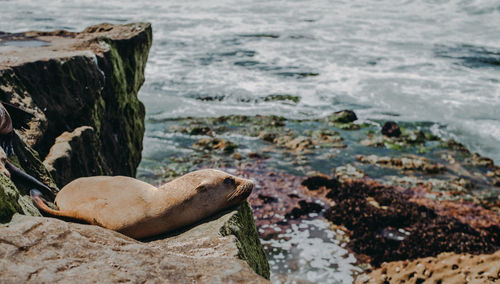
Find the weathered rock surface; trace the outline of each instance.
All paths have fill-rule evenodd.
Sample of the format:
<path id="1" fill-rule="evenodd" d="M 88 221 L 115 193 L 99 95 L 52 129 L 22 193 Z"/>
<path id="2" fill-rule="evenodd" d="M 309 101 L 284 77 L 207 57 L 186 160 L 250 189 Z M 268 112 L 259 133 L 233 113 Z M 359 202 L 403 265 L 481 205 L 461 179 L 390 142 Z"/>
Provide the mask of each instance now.
<path id="1" fill-rule="evenodd" d="M 71 132 L 82 126 L 90 126 L 95 130 L 97 155 L 95 161 L 105 174 L 134 176 L 141 157 L 145 110 L 143 105 L 137 98 L 137 93 L 144 80 L 144 70 L 152 40 L 151 24 L 139 23 L 119 26 L 104 24 L 90 27 L 80 33 L 63 31 L 47 32 L 30 32 L 15 34 L 2 34 L 0 40 L 10 44 L 0 46 L 0 100 L 16 107 L 21 111 L 11 113 L 18 133 L 27 144 L 38 152 L 42 157 L 46 156 L 58 136 L 67 131 Z M 65 179 L 57 177 L 57 167 L 54 172 L 57 181 Z"/>
<path id="2" fill-rule="evenodd" d="M 30 185 L 21 180 L 17 179 L 13 176 L 9 177 L 4 173 L 0 173 L 0 223 L 4 223 L 9 222 L 12 216 L 17 213 L 35 216 L 41 216 L 37 208 L 33 205 L 29 196 Z M 24 143 L 18 135 L 14 133 L 13 140 L 14 154 L 9 157 L 9 161 L 17 167 L 52 188 L 57 188 L 49 173 L 40 160 L 38 153 Z"/>
<path id="3" fill-rule="evenodd" d="M 446 284 L 473 283 L 497 283 L 500 279 L 500 250 L 492 254 L 473 255 L 468 254 L 443 253 L 435 257 L 430 257 L 418 259 L 411 261 L 401 261 L 386 263 L 382 264 L 382 267 L 366 275 L 361 275 L 356 279 L 355 283 L 359 284 L 364 283 L 438 283 Z"/>
<path id="4" fill-rule="evenodd" d="M 253 246 L 252 242 L 259 242 L 248 203 L 236 210 L 224 213 L 176 235 L 161 239 L 140 242 L 110 230 L 95 226 L 70 223 L 55 219 L 16 215 L 10 223 L 0 227 L 0 267 L 2 283 L 64 283 L 75 281 L 82 283 L 114 283 L 121 282 L 144 283 L 269 283 L 266 279 L 255 274 L 245 261 L 237 259 L 237 256 L 246 258 L 250 265 L 262 275 L 269 277 L 269 269 L 263 251 L 248 251 L 249 246 Z"/>
<path id="5" fill-rule="evenodd" d="M 65 132 L 56 138 L 55 144 L 51 148 L 49 153 L 43 162 L 44 166 L 48 169 L 58 185 L 62 187 L 78 177 L 88 176 L 105 175 L 106 173 L 102 166 L 104 163 L 98 149 L 99 144 L 94 129 L 89 126 L 83 126 L 76 129 L 72 132 Z"/>

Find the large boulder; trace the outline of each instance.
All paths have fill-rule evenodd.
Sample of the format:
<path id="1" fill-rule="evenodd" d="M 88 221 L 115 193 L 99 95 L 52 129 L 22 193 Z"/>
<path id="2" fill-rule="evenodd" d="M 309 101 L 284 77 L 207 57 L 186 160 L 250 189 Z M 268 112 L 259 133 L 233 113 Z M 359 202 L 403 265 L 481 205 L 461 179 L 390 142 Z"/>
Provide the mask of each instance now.
<path id="1" fill-rule="evenodd" d="M 16 215 L 9 224 L 0 226 L 0 271 L 2 271 L 2 283 L 65 283 L 78 281 L 80 283 L 114 283 L 121 282 L 144 283 L 269 283 L 266 279 L 258 275 L 239 257 L 252 255 L 254 263 L 249 264 L 262 275 L 269 277 L 269 268 L 258 239 L 250 209 L 247 203 L 237 209 L 221 213 L 211 219 L 179 232 L 155 239 L 142 242 L 132 239 L 113 231 L 96 226 L 64 222 L 58 219 Z M 254 252 L 244 251 L 258 242 L 258 247 L 253 247 Z"/>
<path id="2" fill-rule="evenodd" d="M 79 33 L 63 31 L 47 32 L 28 32 L 15 34 L 1 33 L 0 38 L 0 101 L 12 105 L 11 110 L 15 128 L 26 144 L 34 149 L 43 157 L 48 154 L 56 139 L 64 132 L 73 132 L 77 127 L 88 126 L 95 130 L 97 154 L 94 161 L 101 170 L 101 174 L 134 176 L 141 157 L 145 110 L 144 105 L 137 99 L 137 93 L 144 80 L 144 70 L 152 40 L 151 24 L 146 23 L 118 25 L 104 24 L 90 27 Z M 94 172 L 87 172 L 80 175 L 90 175 Z"/>

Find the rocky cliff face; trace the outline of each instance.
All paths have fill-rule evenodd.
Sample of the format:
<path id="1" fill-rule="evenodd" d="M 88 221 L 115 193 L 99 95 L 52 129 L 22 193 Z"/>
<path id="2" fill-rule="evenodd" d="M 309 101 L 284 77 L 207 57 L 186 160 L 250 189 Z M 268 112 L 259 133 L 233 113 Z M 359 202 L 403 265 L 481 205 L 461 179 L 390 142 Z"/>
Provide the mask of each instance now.
<path id="1" fill-rule="evenodd" d="M 90 27 L 78 34 L 64 31 L 46 32 L 29 32 L 16 34 L 0 33 L 0 99 L 11 115 L 14 128 L 14 142 L 15 154 L 9 157 L 9 161 L 29 174 L 53 188 L 61 187 L 77 177 L 97 175 L 121 175 L 134 176 L 141 157 L 145 110 L 143 104 L 137 99 L 137 93 L 144 80 L 144 70 L 152 40 L 151 25 L 146 23 L 118 26 L 103 24 Z M 29 199 L 29 186 L 21 181 L 5 179 L 0 185 L 0 221 L 7 222 L 14 213 L 40 215 Z"/>
<path id="2" fill-rule="evenodd" d="M 105 24 L 90 27 L 80 33 L 72 33 L 64 31 L 48 32 L 30 32 L 19 34 L 3 34 L 0 38 L 0 101 L 14 105 L 19 111 L 11 111 L 17 133 L 25 143 L 51 162 L 54 169 L 52 173 L 58 186 L 62 186 L 74 178 L 97 174 L 134 176 L 141 157 L 145 110 L 143 104 L 137 99 L 137 93 L 144 81 L 144 70 L 152 40 L 152 32 L 150 24 L 140 23 L 120 26 Z M 71 132 L 80 127 L 92 127 L 92 133 L 86 133 L 85 141 L 92 141 L 84 151 L 90 155 L 76 157 L 75 159 L 85 159 L 85 164 L 95 165 L 72 170 L 70 174 L 58 164 L 58 160 L 62 155 L 67 160 L 72 158 L 69 152 L 50 151 L 57 138 L 65 132 Z M 66 166 L 71 166 L 71 161 L 67 161 Z"/>

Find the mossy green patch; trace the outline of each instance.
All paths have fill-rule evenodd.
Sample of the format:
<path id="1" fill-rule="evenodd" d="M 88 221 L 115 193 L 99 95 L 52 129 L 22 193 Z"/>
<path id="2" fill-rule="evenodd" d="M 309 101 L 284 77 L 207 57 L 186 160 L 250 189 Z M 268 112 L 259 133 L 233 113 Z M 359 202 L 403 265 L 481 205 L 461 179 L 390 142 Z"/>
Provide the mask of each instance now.
<path id="1" fill-rule="evenodd" d="M 255 224 L 253 220 L 253 214 L 249 204 L 245 201 L 240 207 L 237 214 L 233 215 L 220 230 L 220 231 L 223 236 L 234 235 L 237 239 L 237 245 L 239 252 L 238 256 L 247 262 L 252 269 L 258 274 L 268 279 L 270 278 L 270 269 L 265 252 L 260 242 Z"/>
<path id="2" fill-rule="evenodd" d="M 15 213 L 23 213 L 23 209 L 17 201 L 19 197 L 19 193 L 17 189 L 10 179 L 6 176 L 4 174 L 0 174 L 0 223 L 6 223 L 10 221 L 12 217 Z"/>

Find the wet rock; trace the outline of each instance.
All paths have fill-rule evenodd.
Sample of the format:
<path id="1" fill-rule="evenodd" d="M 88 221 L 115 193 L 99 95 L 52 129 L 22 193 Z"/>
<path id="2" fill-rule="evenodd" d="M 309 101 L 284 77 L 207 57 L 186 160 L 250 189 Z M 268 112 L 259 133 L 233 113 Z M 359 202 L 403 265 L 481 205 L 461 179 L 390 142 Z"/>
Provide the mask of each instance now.
<path id="1" fill-rule="evenodd" d="M 441 147 L 453 150 L 466 154 L 470 154 L 470 151 L 462 144 L 452 139 L 449 140 L 441 142 Z"/>
<path id="2" fill-rule="evenodd" d="M 393 136 L 387 135 L 378 135 L 374 133 L 369 133 L 365 139 L 360 142 L 361 144 L 365 146 L 382 148 L 383 147 L 394 150 L 398 150 L 415 146 L 422 146 L 426 141 L 426 134 L 420 130 L 400 129 L 400 134 L 396 136 L 393 132 Z"/>
<path id="3" fill-rule="evenodd" d="M 477 153 L 474 153 L 471 157 L 466 159 L 463 163 L 468 164 L 476 167 L 493 168 L 495 165 L 492 159 L 485 157 L 482 156 Z"/>
<path id="4" fill-rule="evenodd" d="M 288 94 L 274 94 L 264 97 L 264 101 L 289 101 L 295 103 L 295 104 L 300 102 L 300 98 L 301 97 Z"/>
<path id="5" fill-rule="evenodd" d="M 365 156 L 361 155 L 356 155 L 356 159 L 361 162 L 369 164 L 376 165 L 393 168 L 404 171 L 421 171 L 428 174 L 433 174 L 445 171 L 447 169 L 441 163 L 433 162 L 423 157 L 412 155 L 406 155 L 400 158 L 381 157 L 374 155 Z"/>
<path id="6" fill-rule="evenodd" d="M 219 151 L 224 153 L 227 154 L 233 153 L 234 151 L 237 147 L 238 146 L 230 141 L 220 138 L 204 138 L 199 140 L 192 145 L 192 147 L 199 150 L 214 151 Z"/>
<path id="7" fill-rule="evenodd" d="M 356 284 L 371 283 L 465 283 L 493 283 L 500 279 L 500 250 L 492 254 L 485 254 L 475 255 L 467 254 L 445 253 L 440 254 L 436 257 L 432 257 L 422 258 L 411 261 L 403 261 L 391 262 L 382 264 L 381 268 L 375 270 L 368 274 L 358 276 L 355 282 Z"/>
<path id="8" fill-rule="evenodd" d="M 330 179 L 329 177 L 323 176 L 311 176 L 304 180 L 301 184 L 306 187 L 310 190 L 317 190 L 321 188 L 322 187 L 329 189 L 333 189 L 339 186 L 339 182 L 335 179 Z"/>
<path id="9" fill-rule="evenodd" d="M 314 145 L 311 139 L 307 137 L 301 136 L 298 137 L 293 139 L 289 141 L 284 144 L 285 147 L 295 151 L 298 152 L 303 152 L 307 149 L 310 149 L 314 147 Z"/>
<path id="10" fill-rule="evenodd" d="M 252 259 L 247 248 L 255 245 L 250 240 L 260 244 L 256 235 L 255 226 L 252 233 L 241 226 L 242 217 L 253 225 L 250 212 L 250 220 L 246 214 L 251 209 L 247 208 L 242 210 L 229 212 L 172 237 L 146 242 L 139 242 L 112 231 L 100 227 L 66 222 L 51 218 L 32 217 L 17 215 L 12 222 L 1 228 L 0 237 L 4 241 L 0 243 L 2 281 L 8 283 L 66 283 L 75 279 L 75 275 L 84 276 L 85 281 L 104 283 L 157 281 L 162 282 L 205 282 L 209 283 L 232 282 L 242 282 L 269 283 L 266 279 L 256 274 L 249 265 L 262 275 L 269 277 L 269 271 L 262 247 L 260 247 L 260 261 L 255 251 Z M 224 238 L 219 231 L 224 232 Z"/>
<path id="11" fill-rule="evenodd" d="M 263 132 L 259 133 L 258 137 L 263 140 L 269 142 L 274 142 L 274 141 L 278 135 L 279 134 L 271 132 L 265 131 L 261 131 Z"/>
<path id="12" fill-rule="evenodd" d="M 315 130 L 310 133 L 306 133 L 307 135 L 311 137 L 313 144 L 319 146 L 317 147 L 326 148 L 345 148 L 348 146 L 347 145 L 343 143 L 343 139 L 338 132 L 332 130 L 326 129 L 322 129 L 318 130 Z"/>
<path id="13" fill-rule="evenodd" d="M 268 203 L 274 203 L 278 202 L 278 199 L 272 196 L 265 195 L 263 194 L 259 194 L 258 197 L 260 199 L 265 203 L 267 204 Z"/>
<path id="14" fill-rule="evenodd" d="M 343 182 L 348 179 L 355 179 L 353 180 L 361 179 L 365 177 L 365 173 L 361 170 L 357 168 L 350 164 L 345 165 L 337 167 L 334 171 L 334 176 L 341 182 Z"/>
<path id="15" fill-rule="evenodd" d="M 102 159 L 99 152 L 99 146 L 95 132 L 93 128 L 89 126 L 84 126 L 78 128 L 71 132 L 65 132 L 57 138 L 49 153 L 43 162 L 44 165 L 49 171 L 58 186 L 62 187 L 73 180 L 80 177 L 104 175 L 110 170 L 102 167 L 107 165 Z"/>
<path id="16" fill-rule="evenodd" d="M 249 158 L 254 159 L 265 159 L 266 157 L 258 153 L 254 152 L 250 152 L 248 155 Z"/>
<path id="17" fill-rule="evenodd" d="M 205 126 L 194 125 L 189 128 L 185 129 L 184 131 L 190 135 L 203 135 L 212 136 L 213 133 L 211 128 L 206 126 Z"/>
<path id="18" fill-rule="evenodd" d="M 398 137 L 401 135 L 401 131 L 399 126 L 396 122 L 392 121 L 387 121 L 383 126 L 381 132 L 384 135 L 390 137 Z"/>
<path id="19" fill-rule="evenodd" d="M 417 177 L 411 176 L 405 176 L 401 177 L 395 176 L 385 177 L 389 180 L 386 184 L 395 186 L 393 185 L 401 186 L 406 188 L 410 188 L 414 187 L 423 186 L 427 187 L 431 191 L 443 192 L 448 191 L 453 193 L 456 195 L 463 192 L 467 192 L 474 188 L 474 184 L 469 180 L 462 178 L 453 178 L 448 180 L 434 179 L 422 179 Z"/>
<path id="20" fill-rule="evenodd" d="M 298 202 L 299 206 L 292 209 L 292 211 L 286 214 L 284 218 L 291 219 L 297 219 L 304 216 L 307 216 L 312 213 L 320 213 L 323 209 L 323 208 L 320 204 L 313 202 L 308 202 L 304 200 L 302 200 Z"/>
<path id="21" fill-rule="evenodd" d="M 355 121 L 358 119 L 355 113 L 351 110 L 343 110 L 334 113 L 327 118 L 329 120 L 328 121 L 336 123 L 350 123 Z"/>
<path id="22" fill-rule="evenodd" d="M 325 214 L 326 218 L 336 224 L 343 225 L 352 232 L 349 247 L 357 253 L 370 256 L 372 265 L 378 266 L 383 262 L 405 259 L 412 259 L 420 257 L 434 256 L 441 252 L 450 251 L 461 253 L 490 253 L 498 249 L 500 244 L 493 233 L 481 232 L 453 217 L 438 215 L 433 209 L 410 202 L 409 197 L 391 187 L 385 187 L 375 182 L 367 181 L 343 182 L 339 188 L 331 190 L 327 197 L 332 199 L 336 203 Z M 406 235 L 399 238 L 398 233 Z"/>

